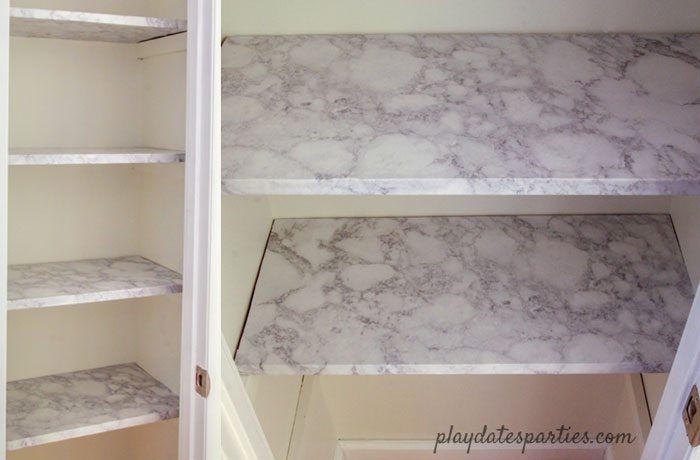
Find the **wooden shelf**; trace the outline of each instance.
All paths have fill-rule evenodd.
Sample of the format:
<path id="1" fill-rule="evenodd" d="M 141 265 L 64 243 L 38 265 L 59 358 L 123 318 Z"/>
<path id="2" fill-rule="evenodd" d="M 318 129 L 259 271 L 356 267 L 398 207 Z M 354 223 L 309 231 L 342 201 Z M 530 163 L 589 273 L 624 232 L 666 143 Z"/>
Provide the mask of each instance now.
<path id="1" fill-rule="evenodd" d="M 175 163 L 184 162 L 186 154 L 182 151 L 161 149 L 140 148 L 118 149 L 99 149 L 34 148 L 30 149 L 9 149 L 8 165 L 68 165 L 91 164 L 136 164 L 159 163 Z"/>
<path id="2" fill-rule="evenodd" d="M 13 310 L 46 307 L 144 297 L 182 292 L 182 275 L 139 256 L 122 257 L 35 264 L 10 265 L 8 271 L 8 310 Z"/>
<path id="3" fill-rule="evenodd" d="M 274 222 L 235 362 L 242 372 L 253 374 L 443 374 L 612 373 L 669 372 L 690 309 L 693 292 L 669 215 L 584 215 L 555 216 L 281 219 Z"/>
<path id="4" fill-rule="evenodd" d="M 10 8 L 10 32 L 11 36 L 49 38 L 126 43 L 137 43 L 186 31 L 186 21 L 160 18 L 91 13 L 70 11 L 27 8 Z"/>
<path id="5" fill-rule="evenodd" d="M 7 383 L 7 451 L 145 424 L 178 417 L 179 397 L 144 371 L 134 363 L 41 377 Z"/>
<path id="6" fill-rule="evenodd" d="M 700 41 L 696 35 L 353 35 L 229 37 L 222 48 L 222 178 L 225 193 L 242 194 L 565 195 L 696 195 L 700 193 L 700 111 L 697 101 L 700 77 Z"/>

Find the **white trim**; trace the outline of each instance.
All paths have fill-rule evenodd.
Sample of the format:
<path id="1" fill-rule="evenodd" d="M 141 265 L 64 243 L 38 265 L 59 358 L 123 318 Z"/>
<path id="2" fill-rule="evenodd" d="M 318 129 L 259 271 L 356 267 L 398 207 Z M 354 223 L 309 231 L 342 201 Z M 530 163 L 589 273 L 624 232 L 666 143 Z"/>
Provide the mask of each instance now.
<path id="1" fill-rule="evenodd" d="M 374 450 L 400 452 L 401 451 L 433 451 L 435 440 L 357 440 L 339 439 L 337 443 L 334 456 L 334 460 L 345 460 L 345 453 L 355 450 Z M 604 443 L 597 443 L 581 444 L 566 443 L 562 444 L 531 444 L 528 448 L 537 449 L 605 449 L 605 460 L 613 460 L 611 445 Z M 513 444 L 478 444 L 472 446 L 472 451 L 497 450 L 504 450 L 520 452 L 522 446 Z M 464 446 L 457 444 L 447 444 L 439 446 L 439 450 L 460 451 L 464 451 Z"/>
<path id="2" fill-rule="evenodd" d="M 677 460 L 687 458 L 691 453 L 691 449 L 687 439 L 681 417 L 683 407 L 692 385 L 700 380 L 700 289 L 696 294 L 673 364 L 666 386 L 641 458 L 643 460 Z"/>
<path id="3" fill-rule="evenodd" d="M 221 198 L 220 161 L 220 5 L 219 0 L 189 0 L 188 5 L 187 66 L 187 123 L 183 287 L 181 365 L 179 460 L 213 460 L 221 457 L 221 373 L 220 256 L 220 202 Z M 208 398 L 201 397 L 193 390 L 196 365 L 208 370 L 211 388 Z"/>
<path id="4" fill-rule="evenodd" d="M 8 0 L 0 0 L 0 409 L 0 443 L 3 447 L 0 454 L 0 460 L 5 460 L 5 450 L 6 440 L 5 435 L 6 379 L 7 327 L 7 232 L 8 224 L 7 219 L 8 197 L 8 131 L 9 119 L 8 110 L 9 88 L 9 7 Z"/>
<path id="5" fill-rule="evenodd" d="M 243 382 L 236 368 L 230 353 L 230 349 L 222 337 L 222 379 L 223 383 L 222 400 L 222 447 L 224 457 L 229 459 L 244 460 L 275 460 L 261 426 L 249 399 Z"/>
<path id="6" fill-rule="evenodd" d="M 605 452 L 604 459 L 602 460 L 615 460 L 612 447 L 608 447 Z"/>

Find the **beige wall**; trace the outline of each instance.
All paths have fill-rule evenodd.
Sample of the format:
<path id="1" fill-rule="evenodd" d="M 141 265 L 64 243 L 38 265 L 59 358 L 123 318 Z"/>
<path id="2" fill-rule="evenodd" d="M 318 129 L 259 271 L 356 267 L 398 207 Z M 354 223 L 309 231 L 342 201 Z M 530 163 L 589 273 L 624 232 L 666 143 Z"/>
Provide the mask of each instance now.
<path id="1" fill-rule="evenodd" d="M 652 32 L 665 31 L 697 31 L 700 23 L 700 10 L 694 0 L 555 0 L 530 0 L 526 2 L 518 0 L 312 0 L 222 0 L 222 34 L 227 35 L 342 33 L 501 32 L 596 32 L 629 31 Z"/>
<path id="2" fill-rule="evenodd" d="M 32 447 L 7 453 L 7 460 L 144 460 L 177 460 L 177 442 L 172 442 L 173 438 L 172 433 L 177 433 L 177 419 L 162 422 L 83 437 L 61 442 Z"/>
<path id="3" fill-rule="evenodd" d="M 11 6 L 16 7 L 58 9 L 74 11 L 79 11 L 114 14 L 167 17 L 184 19 L 187 17 L 186 2 L 182 1 L 164 0 L 131 0 L 107 1 L 103 0 L 99 1 L 87 0 L 12 0 Z"/>
<path id="4" fill-rule="evenodd" d="M 438 432 L 447 432 L 452 424 L 457 431 L 479 432 L 485 423 L 494 430 L 504 424 L 510 429 L 537 432 L 555 430 L 564 423 L 574 431 L 605 432 L 629 432 L 638 438 L 635 444 L 615 447 L 616 458 L 639 458 L 643 444 L 643 431 L 638 419 L 638 397 L 632 391 L 633 378 L 639 380 L 639 376 L 615 375 L 571 375 L 551 376 L 539 375 L 521 376 L 336 376 L 306 377 L 303 384 L 298 418 L 294 427 L 289 460 L 316 459 L 331 459 L 337 440 L 434 440 Z"/>
<path id="5" fill-rule="evenodd" d="M 142 133 L 140 121 L 144 105 L 140 96 L 142 89 L 142 68 L 136 57 L 136 46 L 119 44 L 12 37 L 10 51 L 10 126 L 9 141 L 11 147 L 118 147 L 139 146 Z"/>

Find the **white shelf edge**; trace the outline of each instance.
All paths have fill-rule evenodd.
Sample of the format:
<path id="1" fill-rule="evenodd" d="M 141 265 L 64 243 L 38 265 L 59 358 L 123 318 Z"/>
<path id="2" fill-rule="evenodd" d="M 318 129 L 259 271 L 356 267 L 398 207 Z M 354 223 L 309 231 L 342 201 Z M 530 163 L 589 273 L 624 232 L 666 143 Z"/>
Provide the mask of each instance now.
<path id="1" fill-rule="evenodd" d="M 14 166 L 52 165 L 127 164 L 176 163 L 185 162 L 185 151 L 179 150 L 140 148 L 113 148 L 107 149 L 71 148 L 11 148 L 8 155 L 9 165 Z"/>
<path id="2" fill-rule="evenodd" d="M 10 8 L 10 32 L 11 36 L 42 38 L 49 38 L 126 43 L 138 43 L 170 35 L 186 32 L 186 21 L 175 19 L 85 12 L 31 8 Z"/>

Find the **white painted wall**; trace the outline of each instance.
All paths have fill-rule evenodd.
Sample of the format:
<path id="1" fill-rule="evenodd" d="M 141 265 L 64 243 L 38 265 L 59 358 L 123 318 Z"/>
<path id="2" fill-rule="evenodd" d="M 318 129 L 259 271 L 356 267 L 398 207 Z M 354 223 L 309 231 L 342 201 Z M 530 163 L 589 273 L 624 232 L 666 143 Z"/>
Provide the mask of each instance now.
<path id="1" fill-rule="evenodd" d="M 187 18 L 186 2 L 182 1 L 164 0 L 121 0 L 117 1 L 113 0 L 104 0 L 96 2 L 91 0 L 13 0 L 11 6 L 16 7 L 36 8 L 55 9 L 126 15 L 149 16 L 165 17 L 183 19 Z"/>
<path id="2" fill-rule="evenodd" d="M 405 33 L 486 32 L 516 33 L 527 32 L 587 32 L 636 31 L 640 32 L 697 31 L 700 23 L 700 11 L 695 0 L 530 0 L 526 2 L 518 0 L 381 0 L 222 0 L 222 35 L 345 33 Z"/>
<path id="3" fill-rule="evenodd" d="M 144 460 L 172 460 L 177 458 L 177 442 L 171 442 L 169 433 L 173 431 L 177 432 L 177 419 L 162 422 L 73 439 L 9 452 L 7 456 L 8 460 Z"/>
<path id="4" fill-rule="evenodd" d="M 301 417 L 296 421 L 289 460 L 314 459 L 331 459 L 337 439 L 350 440 L 435 440 L 437 432 L 448 432 L 451 424 L 459 431 L 479 432 L 485 423 L 494 430 L 504 424 L 511 429 L 536 432 L 554 430 L 562 424 L 572 426 L 572 430 L 594 433 L 604 431 L 633 433 L 639 439 L 634 445 L 618 446 L 615 458 L 639 458 L 643 441 L 640 425 L 634 416 L 637 402 L 631 393 L 631 376 L 613 375 L 447 376 L 326 376 L 305 378 L 300 404 Z"/>

